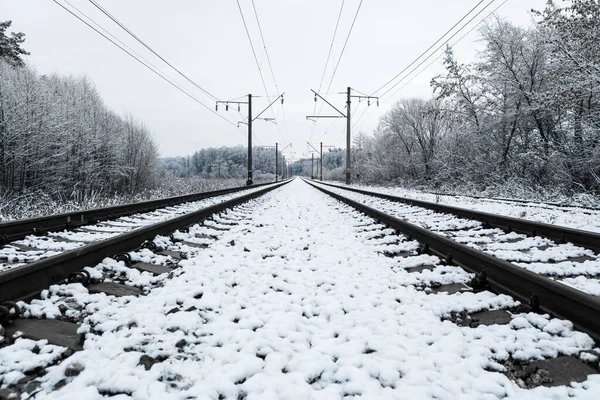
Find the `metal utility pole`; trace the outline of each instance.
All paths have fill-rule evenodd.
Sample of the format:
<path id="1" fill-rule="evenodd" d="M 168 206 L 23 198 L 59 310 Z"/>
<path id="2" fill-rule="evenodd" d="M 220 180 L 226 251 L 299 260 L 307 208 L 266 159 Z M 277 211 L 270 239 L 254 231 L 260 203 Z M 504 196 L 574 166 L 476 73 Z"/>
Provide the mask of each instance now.
<path id="1" fill-rule="evenodd" d="M 322 182 L 323 178 L 323 147 L 336 147 L 334 146 L 324 146 L 322 141 L 321 143 L 320 141 L 320 151 L 318 150 L 311 144 L 307 141 L 307 143 L 313 150 L 318 153 L 320 158 L 317 162 L 317 176 L 319 176 L 319 169 L 320 171 L 320 179 Z"/>
<path id="2" fill-rule="evenodd" d="M 320 173 L 320 181 L 323 181 L 323 142 L 320 142 L 320 168 L 321 166 Z"/>
<path id="3" fill-rule="evenodd" d="M 280 97 L 282 105 L 284 100 L 283 97 L 284 93 L 282 93 L 262 111 L 257 116 L 252 119 L 252 94 L 248 94 L 248 99 L 246 102 L 236 101 L 216 101 L 216 111 L 218 111 L 218 104 L 220 103 L 225 104 L 226 111 L 228 111 L 230 104 L 236 104 L 238 107 L 238 111 L 240 111 L 240 105 L 245 103 L 248 107 L 248 114 L 247 121 L 242 121 L 238 122 L 238 128 L 240 123 L 247 124 L 248 140 L 248 176 L 246 184 L 249 186 L 253 184 L 253 170 L 252 147 L 252 122 L 258 119 L 269 121 L 274 121 L 274 118 L 259 118 L 262 114 L 274 104 Z"/>
<path id="4" fill-rule="evenodd" d="M 346 111 L 347 115 L 346 142 L 346 148 L 347 146 L 346 153 L 346 184 L 351 184 L 351 89 L 349 86 L 347 89 L 347 107 Z"/>
<path id="5" fill-rule="evenodd" d="M 252 166 L 252 124 L 252 94 L 248 94 L 248 152 L 248 176 L 246 184 L 248 186 L 252 185 L 253 181 Z"/>
<path id="6" fill-rule="evenodd" d="M 351 184 L 351 98 L 365 99 L 370 107 L 370 100 L 374 98 L 379 106 L 379 98 L 374 96 L 356 95 L 352 95 L 352 88 L 348 87 L 346 92 L 339 94 L 346 94 L 347 98 L 346 103 L 346 114 L 345 114 L 339 110 L 320 95 L 318 93 L 311 89 L 315 96 L 314 100 L 317 101 L 317 97 L 321 98 L 326 103 L 339 113 L 339 115 L 328 115 L 306 116 L 307 119 L 324 118 L 346 118 L 346 171 L 345 176 L 346 184 Z M 322 167 L 321 169 L 321 175 L 322 173 Z"/>
<path id="7" fill-rule="evenodd" d="M 285 156 L 282 156 L 282 179 L 285 179 L 286 177 L 286 165 Z"/>
<path id="8" fill-rule="evenodd" d="M 278 153 L 280 152 L 278 148 L 278 144 L 277 142 L 275 146 L 263 146 L 261 147 L 268 148 L 275 148 L 275 181 L 277 182 L 279 174 L 280 169 L 279 166 L 279 158 Z M 286 149 L 291 146 L 292 146 L 292 143 L 290 143 L 282 149 L 281 150 L 282 154 L 285 149 Z M 281 168 L 282 174 L 282 180 L 283 178 L 283 167 Z"/>

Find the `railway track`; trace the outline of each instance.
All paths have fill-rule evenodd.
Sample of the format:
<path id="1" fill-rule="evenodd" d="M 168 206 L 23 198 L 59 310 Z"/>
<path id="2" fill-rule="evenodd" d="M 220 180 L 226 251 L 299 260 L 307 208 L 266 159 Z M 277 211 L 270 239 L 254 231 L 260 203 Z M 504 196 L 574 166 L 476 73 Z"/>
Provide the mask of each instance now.
<path id="1" fill-rule="evenodd" d="M 479 274 L 472 284 L 484 289 L 489 287 L 499 292 L 506 293 L 533 308 L 573 321 L 578 328 L 584 330 L 596 340 L 600 339 L 600 283 L 597 278 L 600 274 L 600 259 L 594 251 L 600 243 L 600 234 L 582 231 L 426 202 L 417 201 L 355 189 L 342 188 L 335 185 L 310 183 L 315 187 L 356 208 L 396 230 L 416 239 L 421 243 L 420 252 L 431 252 L 443 258 L 447 264 L 457 264 Z M 391 256 L 411 254 L 391 247 L 387 251 Z M 580 246 L 564 242 L 567 237 Z M 560 237 L 559 242 L 553 241 L 554 237 Z"/>
<path id="2" fill-rule="evenodd" d="M 358 189 L 347 189 L 334 185 L 330 185 L 335 191 L 345 190 L 345 193 L 351 193 L 352 198 L 367 205 L 374 204 L 385 212 L 441 234 L 449 238 L 528 270 L 595 296 L 600 296 L 600 258 L 598 254 L 600 243 L 600 233 L 590 232 L 466 209 L 365 191 Z"/>
<path id="3" fill-rule="evenodd" d="M 554 210 L 558 209 L 563 211 L 573 209 L 589 210 L 592 215 L 600 211 L 599 207 L 577 205 L 573 204 L 556 202 L 547 202 L 527 200 L 513 198 L 493 197 L 488 197 L 482 196 L 461 194 L 461 195 L 442 192 L 436 192 L 426 191 L 415 193 L 414 197 L 421 195 L 425 195 L 424 197 L 442 198 L 443 197 L 459 200 L 466 198 L 501 204 L 513 205 L 518 204 L 524 207 L 529 207 L 544 208 L 548 210 Z M 343 181 L 334 181 L 339 187 L 348 187 L 346 186 L 342 186 Z"/>
<path id="4" fill-rule="evenodd" d="M 530 398 L 569 397 L 592 398 L 600 383 L 596 381 L 600 351 L 592 339 L 598 339 L 598 299 L 447 237 L 394 217 L 380 198 L 369 207 L 330 187 L 294 181 L 278 190 L 262 189 L 251 194 L 255 199 L 221 209 L 201 218 L 205 222 L 181 231 L 165 229 L 144 248 L 127 252 L 131 261 L 168 268 L 168 275 L 157 275 L 128 267 L 127 256 L 101 259 L 98 265 L 86 269 L 92 281 L 102 279 L 136 288 L 137 293 L 109 296 L 74 283 L 52 285 L 39 299 L 19 303 L 25 318 L 9 325 L 8 345 L 0 349 L 0 374 L 9 371 L 11 384 L 1 380 L 0 399 L 4 390 L 49 398 L 71 395 L 149 397 L 149 386 L 154 397 L 244 398 L 248 396 L 341 398 L 346 397 L 388 398 L 411 392 L 425 398 Z M 42 334 L 16 338 L 13 325 L 44 317 L 77 326 L 58 346 L 41 342 L 51 329 L 37 328 Z M 20 351 L 38 369 L 28 372 L 18 364 L 2 371 L 5 352 Z"/>
<path id="5" fill-rule="evenodd" d="M 0 237 L 3 241 L 0 245 L 0 272 L 15 268 L 69 251 L 73 250 L 129 232 L 142 227 L 146 227 L 234 197 L 236 193 L 250 192 L 268 184 L 259 184 L 250 189 L 246 186 L 143 202 L 55 215 L 44 217 L 0 223 Z"/>
<path id="6" fill-rule="evenodd" d="M 43 235 L 49 232 L 75 229 L 83 226 L 100 222 L 108 221 L 141 213 L 145 213 L 178 205 L 238 192 L 248 190 L 248 186 L 243 186 L 212 191 L 152 200 L 109 207 L 99 208 L 27 219 L 0 223 L 0 246 L 8 243 L 23 239 L 30 235 Z M 271 183 L 254 184 L 252 188 L 262 187 Z"/>
<path id="7" fill-rule="evenodd" d="M 158 235 L 169 235 L 171 242 L 178 242 L 174 235 L 176 231 L 261 195 L 282 184 L 269 184 L 254 188 L 243 187 L 174 198 L 49 217 L 8 223 L 1 226 L 4 237 L 22 238 L 5 244 L 0 250 L 0 280 L 0 322 L 5 323 L 15 318 L 19 312 L 14 302 L 33 298 L 52 285 L 63 281 L 91 283 L 90 291 L 119 295 L 140 293 L 139 291 L 125 286 L 98 282 L 101 278 L 97 276 L 93 277 L 84 267 L 93 266 L 107 257 L 112 257 L 139 271 L 157 275 L 170 272 L 171 268 L 160 263 L 174 265 L 184 256 L 185 252 L 164 251 L 152 241 Z M 162 258 L 157 265 L 133 258 L 126 252 L 137 248 L 146 249 L 150 252 L 157 251 Z M 75 215 L 80 222 L 76 226 L 57 222 L 73 220 Z M 61 228 L 65 230 L 57 232 L 46 231 Z M 31 229 L 34 234 L 26 236 Z M 189 247 L 192 243 L 183 243 Z M 97 222 L 101 217 L 103 222 Z M 47 233 L 41 235 L 42 230 Z"/>

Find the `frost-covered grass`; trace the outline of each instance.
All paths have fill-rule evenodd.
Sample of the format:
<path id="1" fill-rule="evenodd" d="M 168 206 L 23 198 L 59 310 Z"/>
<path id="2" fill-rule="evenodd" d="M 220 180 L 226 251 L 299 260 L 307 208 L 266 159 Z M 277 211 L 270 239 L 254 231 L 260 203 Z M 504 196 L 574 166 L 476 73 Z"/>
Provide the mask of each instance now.
<path id="1" fill-rule="evenodd" d="M 132 195 L 127 195 L 115 193 L 89 193 L 83 194 L 76 191 L 68 195 L 53 193 L 48 193 L 37 191 L 21 193 L 6 193 L 0 189 L 0 222 L 23 219 L 96 208 L 113 206 L 188 194 L 211 191 L 245 185 L 245 180 L 229 178 L 231 179 L 210 179 L 176 180 L 162 185 L 153 189 L 148 189 Z M 263 183 L 258 180 L 254 183 Z"/>
<path id="2" fill-rule="evenodd" d="M 424 274 L 405 272 L 413 257 L 394 259 L 381 254 L 387 246 L 413 246 L 412 241 L 374 240 L 370 232 L 381 226 L 298 180 L 228 213 L 228 230 L 213 231 L 219 240 L 182 263 L 179 272 L 161 286 L 151 288 L 144 297 L 116 299 L 101 295 L 89 296 L 80 284 L 71 284 L 68 293 L 90 313 L 79 330 L 87 333 L 83 350 L 48 368 L 40 379 L 41 387 L 36 399 L 100 399 L 108 395 L 123 399 L 237 399 L 335 399 L 343 397 L 373 399 L 499 399 L 595 398 L 600 388 L 600 377 L 592 374 L 585 382 L 565 387 L 522 389 L 502 374 L 502 362 L 510 358 L 524 360 L 578 353 L 594 346 L 589 336 L 572 330 L 572 324 L 545 315 L 515 314 L 510 324 L 463 328 L 445 319 L 453 312 L 471 312 L 517 305 L 510 297 L 491 293 L 429 294 L 416 286 L 438 280 L 463 281 L 471 276 L 457 267 L 441 266 Z M 43 311 L 50 317 L 57 315 L 60 289 L 53 287 L 46 296 L 25 309 L 32 315 Z M 417 256 L 416 263 L 439 263 L 433 256 Z M 188 235 L 203 233 L 212 228 L 195 226 Z M 75 364 L 80 374 L 66 374 Z M 67 384 L 54 391 L 59 381 Z"/>

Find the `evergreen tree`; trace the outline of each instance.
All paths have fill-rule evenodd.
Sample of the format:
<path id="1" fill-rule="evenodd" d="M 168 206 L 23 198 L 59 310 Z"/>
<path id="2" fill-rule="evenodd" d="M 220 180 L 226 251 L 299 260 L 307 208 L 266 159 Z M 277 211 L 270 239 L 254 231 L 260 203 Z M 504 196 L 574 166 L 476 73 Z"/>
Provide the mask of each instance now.
<path id="1" fill-rule="evenodd" d="M 4 60 L 13 66 L 20 67 L 24 66 L 24 62 L 21 58 L 22 55 L 28 55 L 31 54 L 24 50 L 21 46 L 25 40 L 25 34 L 21 32 L 17 33 L 11 32 L 10 38 L 6 33 L 6 31 L 10 26 L 13 21 L 7 21 L 3 22 L 0 22 L 0 59 Z"/>

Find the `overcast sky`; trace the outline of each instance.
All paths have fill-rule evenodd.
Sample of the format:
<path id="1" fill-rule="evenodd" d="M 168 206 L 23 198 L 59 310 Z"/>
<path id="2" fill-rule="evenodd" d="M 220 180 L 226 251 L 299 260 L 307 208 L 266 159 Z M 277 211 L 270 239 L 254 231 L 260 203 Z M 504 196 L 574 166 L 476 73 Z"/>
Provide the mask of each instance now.
<path id="1" fill-rule="evenodd" d="M 13 20 L 11 30 L 24 32 L 26 36 L 25 49 L 31 53 L 26 60 L 42 74 L 86 75 L 92 80 L 109 107 L 119 114 L 131 113 L 153 132 L 163 156 L 187 155 L 202 147 L 246 145 L 245 125 L 235 126 L 246 114 L 246 108 L 225 111 L 221 106 L 218 112 L 234 124 L 227 123 L 164 81 L 71 15 L 52 0 L 0 0 L 0 20 Z M 247 95 L 266 96 L 236 1 L 176 0 L 95 0 L 164 58 L 203 88 L 222 101 Z M 278 88 L 285 93 L 285 103 L 272 108 L 277 122 L 254 121 L 255 145 L 271 145 L 292 142 L 296 158 L 307 152 L 307 143 L 344 146 L 345 125 L 343 120 L 321 120 L 315 125 L 304 117 L 313 113 L 314 101 L 310 89 L 318 90 L 342 2 L 338 0 L 254 0 Z M 480 0 L 364 0 L 326 99 L 341 110 L 345 105 L 345 96 L 338 94 L 349 86 L 370 95 L 409 64 L 477 4 Z M 394 102 L 403 97 L 431 97 L 429 80 L 443 70 L 440 59 L 416 75 L 440 54 L 441 50 L 385 96 L 379 108 L 372 104 L 352 132 L 372 133 L 381 114 L 386 112 Z M 215 105 L 214 100 L 182 78 L 113 23 L 87 0 L 56 0 L 67 7 L 71 4 L 150 61 L 212 110 Z M 543 9 L 544 0 L 485 0 L 471 16 L 491 2 L 494 2 L 449 42 L 454 43 L 499 5 L 497 15 L 524 27 L 531 24 L 530 8 Z M 361 0 L 345 0 L 335 41 L 321 92 L 326 91 Z M 262 43 L 251 0 L 239 0 L 270 96 L 276 95 L 276 90 Z M 476 28 L 453 47 L 460 62 L 473 62 L 480 47 Z M 268 105 L 268 99 L 256 98 L 253 104 L 254 115 Z M 361 101 L 355 113 L 355 121 L 368 105 Z M 321 113 L 333 114 L 326 105 Z M 269 111 L 264 116 L 273 117 Z"/>

